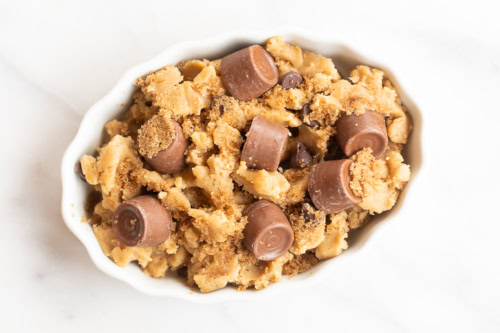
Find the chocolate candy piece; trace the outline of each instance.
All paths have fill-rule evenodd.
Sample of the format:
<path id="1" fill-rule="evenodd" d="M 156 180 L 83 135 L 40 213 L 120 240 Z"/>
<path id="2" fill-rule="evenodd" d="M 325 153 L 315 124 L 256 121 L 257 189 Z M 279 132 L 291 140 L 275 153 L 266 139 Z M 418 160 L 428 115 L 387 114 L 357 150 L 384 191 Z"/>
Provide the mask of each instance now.
<path id="1" fill-rule="evenodd" d="M 78 161 L 75 166 L 75 168 L 74 170 L 78 177 L 84 181 L 87 182 L 86 178 L 83 172 L 81 163 L 82 162 Z"/>
<path id="2" fill-rule="evenodd" d="M 253 45 L 249 47 L 238 51 L 222 58 L 220 68 L 224 86 L 230 93 L 235 98 L 242 101 L 248 101 L 258 97 L 275 85 L 278 81 L 279 73 L 272 57 L 266 50 L 259 45 Z"/>
<path id="3" fill-rule="evenodd" d="M 353 206 L 362 200 L 355 196 L 350 188 L 350 183 L 351 179 L 349 174 L 349 170 L 352 160 L 345 159 L 339 160 L 322 162 L 314 166 L 308 184 L 308 192 L 316 208 L 324 211 L 328 214 L 336 213 Z"/>
<path id="4" fill-rule="evenodd" d="M 312 111 L 310 108 L 311 103 L 306 103 L 302 108 L 299 115 L 301 119 L 304 123 L 305 124 L 310 127 L 319 127 L 320 125 L 320 123 L 318 121 L 314 120 L 309 120 L 305 119 Z"/>
<path id="5" fill-rule="evenodd" d="M 280 83 L 282 85 L 283 89 L 287 90 L 292 88 L 296 88 L 297 85 L 303 81 L 302 77 L 299 73 L 295 72 L 288 72 L 281 78 Z"/>
<path id="6" fill-rule="evenodd" d="M 148 195 L 144 195 L 124 202 L 117 208 L 112 217 L 112 230 L 120 242 L 127 246 L 155 246 L 165 241 L 169 238 L 171 230 L 172 220 L 170 212 L 162 206 L 159 200 L 153 196 Z"/>
<path id="7" fill-rule="evenodd" d="M 288 130 L 284 127 L 257 115 L 253 120 L 246 139 L 241 155 L 241 160 L 246 162 L 248 168 L 263 169 L 272 172 L 277 169 L 288 140 Z"/>
<path id="8" fill-rule="evenodd" d="M 371 147 L 374 156 L 378 157 L 384 153 L 388 144 L 387 130 L 384 115 L 378 112 L 372 111 L 365 111 L 362 115 L 358 116 L 354 115 L 354 114 L 342 116 L 336 123 L 337 131 L 337 140 L 341 148 L 348 157 L 365 147 Z"/>
<path id="9" fill-rule="evenodd" d="M 260 260 L 272 260 L 279 257 L 288 251 L 294 240 L 294 234 L 290 224 L 287 218 L 279 206 L 266 200 L 260 200 L 248 206 L 244 213 L 247 216 L 248 222 L 244 230 L 244 244 L 249 251 L 253 253 L 256 258 Z"/>
<path id="10" fill-rule="evenodd" d="M 144 156 L 147 162 L 157 171 L 163 173 L 174 173 L 182 170 L 185 166 L 185 160 L 184 153 L 187 148 L 188 144 L 187 140 L 184 137 L 181 126 L 174 120 L 170 119 L 176 132 L 172 134 L 173 140 L 168 147 L 157 153 L 151 158 L 147 156 Z"/>
<path id="11" fill-rule="evenodd" d="M 331 160 L 335 160 L 344 159 L 347 157 L 342 150 L 341 150 L 339 145 L 335 136 L 331 136 L 329 139 L 327 148 L 327 152 L 324 157 L 325 162 L 326 161 Z"/>
<path id="12" fill-rule="evenodd" d="M 292 156 L 290 162 L 290 167 L 293 168 L 304 168 L 310 166 L 312 163 L 312 157 L 307 148 L 302 142 L 297 142 L 297 147 L 296 151 Z"/>
<path id="13" fill-rule="evenodd" d="M 302 205 L 302 213 L 305 221 L 308 222 L 315 219 L 316 218 L 315 214 L 310 211 L 314 211 L 310 204 L 311 203 L 305 202 Z"/>

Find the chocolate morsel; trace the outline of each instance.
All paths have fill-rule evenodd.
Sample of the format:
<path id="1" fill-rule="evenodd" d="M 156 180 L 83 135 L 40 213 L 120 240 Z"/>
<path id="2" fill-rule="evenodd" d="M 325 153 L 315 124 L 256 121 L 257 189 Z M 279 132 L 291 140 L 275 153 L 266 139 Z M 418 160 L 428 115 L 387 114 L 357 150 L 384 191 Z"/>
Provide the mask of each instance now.
<path id="1" fill-rule="evenodd" d="M 387 130 L 384 115 L 375 111 L 366 111 L 359 116 L 353 114 L 349 115 L 344 115 L 336 122 L 337 134 L 337 140 L 341 148 L 347 156 L 351 156 L 358 151 L 366 147 L 371 147 L 374 156 L 378 157 L 382 155 L 386 149 L 388 144 Z"/>
<path id="2" fill-rule="evenodd" d="M 320 123 L 318 121 L 314 120 L 306 120 L 305 117 L 309 115 L 312 111 L 310 108 L 311 103 L 308 103 L 304 105 L 300 111 L 299 115 L 301 120 L 305 123 L 304 124 L 310 127 L 319 127 L 320 125 Z"/>
<path id="3" fill-rule="evenodd" d="M 288 72 L 281 78 L 280 83 L 285 90 L 296 88 L 297 85 L 303 81 L 302 77 L 299 73 L 295 72 Z"/>
<path id="4" fill-rule="evenodd" d="M 279 73 L 272 57 L 264 48 L 259 45 L 253 45 L 233 53 L 222 58 L 220 68 L 224 86 L 232 96 L 241 101 L 248 101 L 258 97 L 275 85 L 278 81 Z"/>
<path id="5" fill-rule="evenodd" d="M 165 241 L 169 238 L 171 230 L 172 220 L 170 212 L 162 206 L 160 201 L 156 197 L 149 195 L 143 195 L 121 203 L 112 215 L 112 230 L 120 242 L 127 246 L 155 246 Z"/>
<path id="6" fill-rule="evenodd" d="M 308 192 L 315 207 L 329 214 L 336 213 L 353 206 L 361 201 L 358 197 L 356 197 L 350 188 L 350 183 L 351 179 L 348 170 L 353 160 L 345 159 L 344 160 L 326 161 L 315 165 L 312 170 L 308 185 Z"/>
<path id="7" fill-rule="evenodd" d="M 294 240 L 294 234 L 290 224 L 287 218 L 280 207 L 269 201 L 265 200 L 259 200 L 246 208 L 243 215 L 247 216 L 248 222 L 244 230 L 244 244 L 249 251 L 252 252 L 257 259 L 268 261 L 279 257 L 288 251 Z"/>
<path id="8" fill-rule="evenodd" d="M 181 126 L 174 120 L 170 119 L 176 132 L 172 134 L 173 138 L 169 146 L 165 149 L 157 153 L 151 158 L 144 156 L 146 160 L 153 168 L 155 170 L 162 173 L 174 173 L 182 170 L 185 166 L 185 158 L 184 154 L 187 148 L 188 144 L 187 140 L 184 137 Z"/>
<path id="9" fill-rule="evenodd" d="M 264 169 L 271 172 L 275 171 L 278 167 L 288 139 L 288 130 L 284 127 L 257 115 L 253 120 L 245 141 L 241 155 L 241 160 L 246 162 L 246 163 L 249 168 L 260 169 Z"/>
<path id="10" fill-rule="evenodd" d="M 290 167 L 293 168 L 304 168 L 310 166 L 312 163 L 312 157 L 307 148 L 302 142 L 297 142 L 296 149 L 296 151 L 292 156 L 290 160 Z"/>
<path id="11" fill-rule="evenodd" d="M 77 176 L 84 181 L 87 182 L 86 178 L 83 172 L 81 163 L 79 160 L 75 165 L 75 166 L 74 170 Z"/>

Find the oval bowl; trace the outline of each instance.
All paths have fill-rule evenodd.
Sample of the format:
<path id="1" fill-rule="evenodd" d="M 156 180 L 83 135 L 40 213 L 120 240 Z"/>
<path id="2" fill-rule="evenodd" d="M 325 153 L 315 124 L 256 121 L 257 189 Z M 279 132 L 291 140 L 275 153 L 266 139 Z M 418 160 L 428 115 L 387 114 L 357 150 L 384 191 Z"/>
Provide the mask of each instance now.
<path id="1" fill-rule="evenodd" d="M 259 299 L 295 288 L 305 288 L 326 278 L 334 279 L 334 270 L 351 265 L 359 265 L 359 260 L 355 260 L 356 256 L 362 260 L 364 251 L 375 251 L 378 243 L 369 241 L 372 233 L 381 228 L 389 228 L 393 219 L 403 220 L 410 217 L 404 212 L 408 202 L 418 199 L 417 190 L 417 182 L 423 172 L 424 165 L 422 155 L 424 141 L 421 141 L 423 129 L 422 118 L 419 109 L 409 96 L 410 92 L 406 90 L 403 81 L 391 67 L 379 60 L 384 51 L 374 54 L 358 45 L 354 46 L 340 36 L 323 35 L 319 33 L 300 31 L 295 28 L 281 28 L 269 31 L 236 31 L 201 40 L 176 43 L 154 58 L 131 68 L 121 78 L 112 90 L 90 108 L 83 118 L 77 134 L 64 153 L 61 169 L 62 179 L 62 215 L 66 225 L 85 246 L 91 259 L 100 270 L 109 275 L 130 285 L 140 291 L 149 295 L 173 297 L 195 302 L 206 303 Z M 296 41 L 303 48 L 332 58 L 341 75 L 345 78 L 355 65 L 364 64 L 384 70 L 397 89 L 404 105 L 408 108 L 413 120 L 413 130 L 404 151 L 405 161 L 411 165 L 412 175 L 409 184 L 402 193 L 395 207 L 390 211 L 377 216 L 366 226 L 349 234 L 349 248 L 341 256 L 321 262 L 306 273 L 300 274 L 289 280 L 285 275 L 281 282 L 273 284 L 264 290 L 256 291 L 252 289 L 238 292 L 233 286 L 207 294 L 202 294 L 177 278 L 154 279 L 144 275 L 137 265 L 131 264 L 124 268 L 119 267 L 103 254 L 89 224 L 81 222 L 85 215 L 84 202 L 90 188 L 73 173 L 75 164 L 83 154 L 92 154 L 100 144 L 104 125 L 109 121 L 119 116 L 130 105 L 132 93 L 138 88 L 133 84 L 137 78 L 153 70 L 188 59 L 216 59 L 231 52 L 252 44 L 263 44 L 268 37 L 279 35 L 289 42 Z"/>

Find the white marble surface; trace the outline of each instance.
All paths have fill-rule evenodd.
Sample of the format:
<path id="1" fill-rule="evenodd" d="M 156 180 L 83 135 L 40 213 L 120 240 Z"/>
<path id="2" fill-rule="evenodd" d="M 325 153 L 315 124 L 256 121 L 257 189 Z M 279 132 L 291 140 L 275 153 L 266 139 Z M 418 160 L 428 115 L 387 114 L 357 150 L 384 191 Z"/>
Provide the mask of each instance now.
<path id="1" fill-rule="evenodd" d="M 190 331 L 250 332 L 262 327 L 290 332 L 347 332 L 366 331 L 401 332 L 500 332 L 500 219 L 498 215 L 500 156 L 499 121 L 500 54 L 498 8 L 492 1 L 457 2 L 347 1 L 253 1 L 251 5 L 237 5 L 236 1 L 181 1 L 53 1 L 0 1 L 0 78 L 2 129 L 0 136 L 3 146 L 0 189 L 2 230 L 0 240 L 4 261 L 0 275 L 0 331 L 5 332 L 82 332 L 111 330 L 119 332 Z M 175 41 L 201 38 L 230 29 L 295 25 L 312 30 L 331 31 L 332 40 L 340 34 L 365 45 L 391 63 L 397 64 L 398 74 L 407 76 L 413 99 L 423 112 L 425 125 L 436 144 L 429 148 L 429 168 L 425 176 L 427 192 L 418 204 L 406 203 L 412 211 L 412 218 L 393 224 L 392 237 L 383 232 L 374 234 L 369 246 L 378 250 L 355 261 L 365 269 L 341 270 L 329 281 L 261 302 L 202 305 L 171 299 L 146 296 L 98 271 L 91 262 L 84 248 L 63 224 L 59 208 L 60 194 L 59 164 L 63 151 L 74 135 L 82 116 L 90 106 L 110 89 L 126 69 L 155 55 Z"/>

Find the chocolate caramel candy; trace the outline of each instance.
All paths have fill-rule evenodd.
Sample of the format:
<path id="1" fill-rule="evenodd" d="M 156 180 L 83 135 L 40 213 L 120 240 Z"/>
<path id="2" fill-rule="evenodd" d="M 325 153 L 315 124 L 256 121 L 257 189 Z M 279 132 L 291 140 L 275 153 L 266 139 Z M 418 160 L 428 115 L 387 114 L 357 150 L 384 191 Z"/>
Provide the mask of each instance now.
<path id="1" fill-rule="evenodd" d="M 244 230 L 244 244 L 249 251 L 252 252 L 257 259 L 268 261 L 279 257 L 288 251 L 294 240 L 294 234 L 290 224 L 287 218 L 280 207 L 269 201 L 265 200 L 259 200 L 246 208 L 243 215 L 247 216 L 248 222 Z"/>
<path id="2" fill-rule="evenodd" d="M 182 127 L 174 120 L 155 116 L 142 127 L 139 133 L 138 140 L 141 153 L 149 164 L 157 171 L 161 173 L 174 173 L 182 170 L 185 166 L 185 158 L 184 154 L 187 148 L 188 143 L 183 134 Z M 156 151 L 158 146 L 162 147 L 160 151 Z M 164 147 L 166 141 L 169 144 Z"/>
<path id="3" fill-rule="evenodd" d="M 256 116 L 253 120 L 250 128 L 247 134 L 246 143 L 245 141 L 241 155 L 241 160 L 246 162 L 246 163 L 249 168 L 260 169 L 264 169 L 271 172 L 276 171 L 280 162 L 283 153 L 286 147 L 289 131 L 284 127 L 260 116 Z"/>
<path id="4" fill-rule="evenodd" d="M 366 147 L 370 147 L 372 149 L 374 157 L 378 157 L 383 154 L 387 147 L 388 141 L 387 130 L 384 115 L 378 112 L 372 111 L 365 111 L 362 115 L 358 116 L 354 115 L 354 114 L 342 116 L 336 123 L 337 131 L 337 140 L 341 148 L 347 156 L 349 156 Z"/>
<path id="5" fill-rule="evenodd" d="M 220 68 L 224 86 L 232 96 L 241 101 L 248 101 L 258 97 L 275 85 L 278 81 L 279 75 L 278 70 L 271 55 L 265 49 L 259 45 L 253 45 L 233 53 L 222 58 Z"/>
<path id="6" fill-rule="evenodd" d="M 112 230 L 120 242 L 127 246 L 155 246 L 165 241 L 169 238 L 171 232 L 172 218 L 170 212 L 162 206 L 160 202 L 156 197 L 149 195 L 143 195 L 121 203 L 112 215 Z"/>
<path id="7" fill-rule="evenodd" d="M 345 159 L 339 160 L 322 162 L 314 166 L 312 170 L 308 185 L 308 191 L 314 206 L 318 209 L 322 210 L 328 214 L 336 213 L 353 206 L 361 201 L 360 198 L 356 197 L 350 188 L 350 183 L 351 179 L 349 174 L 349 170 L 352 160 Z"/>

